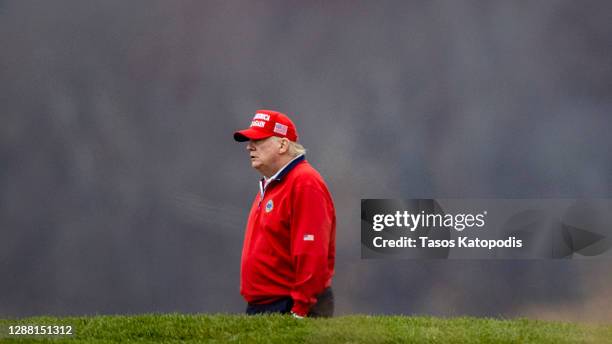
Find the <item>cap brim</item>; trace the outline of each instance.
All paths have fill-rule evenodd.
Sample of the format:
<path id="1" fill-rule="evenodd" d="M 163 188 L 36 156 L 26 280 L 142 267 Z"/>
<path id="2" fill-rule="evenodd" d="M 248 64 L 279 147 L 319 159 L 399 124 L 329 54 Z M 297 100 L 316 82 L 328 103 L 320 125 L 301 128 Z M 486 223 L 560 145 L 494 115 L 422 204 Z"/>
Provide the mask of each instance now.
<path id="1" fill-rule="evenodd" d="M 273 136 L 272 134 L 259 131 L 252 128 L 248 128 L 250 129 L 245 129 L 234 133 L 234 140 L 239 142 L 243 142 L 251 140 L 256 140 L 263 139 L 268 137 Z"/>

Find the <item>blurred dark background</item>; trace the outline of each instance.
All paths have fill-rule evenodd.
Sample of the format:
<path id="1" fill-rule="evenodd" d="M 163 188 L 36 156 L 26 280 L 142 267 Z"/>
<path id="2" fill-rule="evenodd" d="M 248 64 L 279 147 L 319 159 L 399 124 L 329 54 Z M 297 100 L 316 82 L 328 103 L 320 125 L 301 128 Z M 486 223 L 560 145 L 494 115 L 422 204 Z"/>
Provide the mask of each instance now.
<path id="1" fill-rule="evenodd" d="M 242 312 L 245 307 L 238 290 L 241 247 L 248 207 L 257 190 L 257 172 L 251 169 L 243 144 L 233 142 L 231 132 L 247 126 L 256 108 L 272 108 L 288 113 L 295 121 L 311 162 L 326 179 L 335 199 L 338 219 L 336 276 L 337 314 L 363 313 L 501 316 L 530 316 L 573 320 L 612 321 L 612 265 L 606 260 L 460 261 L 360 260 L 360 198 L 484 197 L 501 198 L 604 198 L 612 196 L 612 22 L 610 1 L 401 1 L 397 2 L 299 1 L 45 1 L 3 0 L 0 9 L 0 316 L 59 315 L 159 312 Z"/>

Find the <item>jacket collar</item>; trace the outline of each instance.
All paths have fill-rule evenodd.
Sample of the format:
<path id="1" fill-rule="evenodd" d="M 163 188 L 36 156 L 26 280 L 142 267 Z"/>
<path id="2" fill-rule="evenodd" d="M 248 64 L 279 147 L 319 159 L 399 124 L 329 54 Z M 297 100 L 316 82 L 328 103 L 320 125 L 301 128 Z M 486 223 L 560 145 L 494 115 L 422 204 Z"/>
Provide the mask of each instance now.
<path id="1" fill-rule="evenodd" d="M 279 181 L 301 162 L 305 160 L 305 155 L 301 154 L 292 160 L 286 165 L 279 170 L 276 174 L 270 177 L 268 182 L 266 185 L 266 179 L 262 178 L 259 183 L 260 191 L 262 199 L 266 188 L 274 181 Z"/>
<path id="2" fill-rule="evenodd" d="M 287 174 L 299 163 L 305 159 L 305 155 L 301 154 L 292 160 L 286 165 L 282 168 L 273 176 L 269 179 L 279 181 Z"/>

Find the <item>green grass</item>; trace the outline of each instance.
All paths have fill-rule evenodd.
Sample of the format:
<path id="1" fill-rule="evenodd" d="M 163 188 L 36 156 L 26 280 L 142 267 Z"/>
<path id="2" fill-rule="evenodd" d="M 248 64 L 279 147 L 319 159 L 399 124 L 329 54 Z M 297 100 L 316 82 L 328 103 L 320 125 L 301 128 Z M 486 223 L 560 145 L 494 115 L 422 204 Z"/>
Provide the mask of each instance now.
<path id="1" fill-rule="evenodd" d="M 107 343 L 111 342 L 134 343 L 285 343 L 474 343 L 612 343 L 612 325 L 601 325 L 543 321 L 524 319 L 502 320 L 498 319 L 461 317 L 453 318 L 354 315 L 327 319 L 294 319 L 288 316 L 200 315 L 168 314 L 149 314 L 133 316 L 102 316 L 57 318 L 53 317 L 36 317 L 21 319 L 0 319 L 0 343 L 23 343 L 27 342 L 44 343 Z M 8 335 L 8 326 L 27 325 L 72 325 L 74 336 L 58 336 L 18 337 Z"/>

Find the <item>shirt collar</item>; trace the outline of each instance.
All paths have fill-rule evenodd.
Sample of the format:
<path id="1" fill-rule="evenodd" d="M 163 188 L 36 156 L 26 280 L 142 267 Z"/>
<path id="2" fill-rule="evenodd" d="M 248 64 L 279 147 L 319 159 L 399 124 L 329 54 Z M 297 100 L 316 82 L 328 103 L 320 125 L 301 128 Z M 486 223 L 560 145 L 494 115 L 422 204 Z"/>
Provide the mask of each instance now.
<path id="1" fill-rule="evenodd" d="M 301 154 L 296 157 L 290 161 L 280 169 L 278 170 L 276 174 L 267 179 L 268 180 L 279 180 L 285 175 L 300 161 L 304 159 L 304 154 Z"/>
<path id="2" fill-rule="evenodd" d="M 285 165 L 277 171 L 274 175 L 269 178 L 263 177 L 260 182 L 260 186 L 264 189 L 274 180 L 279 181 L 297 165 L 297 164 L 305 159 L 305 154 L 300 154 Z"/>

